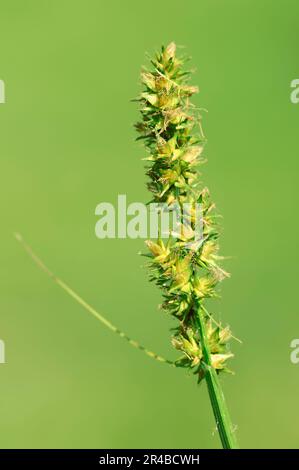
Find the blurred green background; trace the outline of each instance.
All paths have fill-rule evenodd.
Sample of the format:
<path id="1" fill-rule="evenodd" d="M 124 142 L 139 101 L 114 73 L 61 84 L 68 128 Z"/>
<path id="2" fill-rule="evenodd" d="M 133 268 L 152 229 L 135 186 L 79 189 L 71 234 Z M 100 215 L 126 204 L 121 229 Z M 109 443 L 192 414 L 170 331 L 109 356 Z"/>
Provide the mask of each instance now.
<path id="1" fill-rule="evenodd" d="M 135 103 L 129 101 L 138 94 L 138 73 L 148 54 L 172 40 L 186 47 L 197 70 L 192 81 L 201 87 L 195 103 L 204 108 L 203 123 L 208 142 L 204 178 L 223 217 L 222 253 L 233 256 L 226 264 L 233 277 L 222 286 L 222 299 L 214 304 L 220 318 L 229 323 L 244 345 L 233 344 L 235 359 L 230 363 L 237 375 L 221 378 L 242 447 L 299 447 L 298 414 L 299 367 L 290 362 L 290 341 L 299 336 L 299 321 L 296 290 L 298 275 L 298 235 L 297 202 L 299 105 L 290 103 L 290 81 L 299 77 L 298 40 L 298 1 L 247 0 L 138 1 L 2 0 L 0 6 L 0 78 L 6 82 L 6 104 L 0 105 L 1 217 L 1 255 L 0 338 L 6 342 L 6 365 L 0 365 L 0 447 L 194 448 L 220 447 L 205 385 L 197 386 L 191 375 L 151 360 L 102 327 L 37 268 L 11 236 L 19 230 L 52 269 L 120 328 L 152 349 L 173 358 L 177 356 L 169 344 L 171 320 L 157 309 L 162 295 L 150 284 L 137 252 L 143 247 L 143 240 L 98 240 L 94 233 L 96 204 L 103 201 L 115 202 L 118 194 L 127 194 L 128 202 L 148 200 L 140 144 L 134 142 L 133 124 L 138 115 Z"/>

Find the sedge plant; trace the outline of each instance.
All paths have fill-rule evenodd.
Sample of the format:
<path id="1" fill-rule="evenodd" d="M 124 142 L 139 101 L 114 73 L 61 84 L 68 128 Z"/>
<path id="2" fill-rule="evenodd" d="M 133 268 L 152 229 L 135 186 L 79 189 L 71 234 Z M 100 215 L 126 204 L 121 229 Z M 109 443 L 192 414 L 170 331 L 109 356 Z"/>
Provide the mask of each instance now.
<path id="1" fill-rule="evenodd" d="M 170 213 L 184 206 L 189 207 L 189 213 L 179 212 L 179 228 L 175 231 L 169 227 L 168 233 L 160 234 L 157 240 L 147 240 L 151 279 L 162 289 L 164 300 L 162 308 L 178 321 L 172 339 L 173 346 L 182 353 L 175 365 L 193 370 L 199 382 L 205 379 L 222 444 L 226 448 L 233 448 L 237 446 L 235 435 L 219 380 L 219 374 L 230 371 L 227 364 L 232 355 L 229 348 L 229 341 L 232 336 L 229 326 L 222 327 L 208 311 L 205 305 L 207 299 L 218 296 L 217 288 L 219 284 L 228 274 L 219 264 L 221 258 L 218 253 L 219 247 L 219 231 L 214 204 L 211 200 L 208 189 L 200 183 L 198 167 L 204 162 L 203 153 L 205 141 L 197 109 L 191 104 L 190 99 L 199 89 L 189 84 L 190 72 L 184 69 L 185 59 L 178 57 L 176 53 L 176 46 L 173 42 L 160 50 L 151 61 L 151 69 L 142 69 L 141 78 L 143 89 L 139 99 L 141 120 L 136 124 L 136 128 L 147 149 L 147 162 L 148 188 L 152 194 L 151 202 L 165 205 Z M 196 219 L 197 207 L 200 207 L 202 233 L 198 238 Z"/>
<path id="2" fill-rule="evenodd" d="M 185 60 L 176 56 L 176 47 L 173 42 L 160 51 L 151 62 L 152 70 L 142 70 L 141 79 L 144 89 L 138 100 L 140 104 L 141 121 L 135 125 L 148 152 L 146 159 L 149 163 L 147 174 L 149 178 L 148 187 L 152 194 L 152 202 L 162 203 L 170 212 L 187 205 L 187 215 L 182 210 L 176 233 L 170 228 L 166 243 L 161 231 L 157 240 L 147 240 L 151 279 L 162 289 L 164 300 L 162 306 L 177 322 L 172 341 L 173 347 L 182 354 L 176 361 L 172 361 L 148 349 L 133 339 L 112 323 L 101 313 L 86 301 L 65 282 L 54 274 L 26 242 L 20 234 L 16 233 L 15 237 L 39 268 L 46 274 L 62 289 L 105 327 L 153 359 L 172 366 L 187 368 L 195 374 L 199 382 L 206 381 L 212 407 L 223 448 L 238 448 L 236 438 L 219 379 L 219 375 L 229 371 L 227 363 L 232 356 L 229 347 L 229 340 L 233 337 L 228 326 L 222 327 L 208 310 L 205 304 L 206 300 L 217 296 L 217 286 L 228 275 L 219 264 L 221 258 L 218 253 L 219 228 L 216 222 L 215 206 L 211 200 L 208 189 L 200 183 L 198 167 L 204 162 L 203 155 L 205 140 L 196 108 L 190 103 L 190 97 L 199 90 L 195 87 L 189 85 L 190 72 L 183 69 Z M 198 237 L 196 219 L 198 205 L 200 208 L 202 236 Z"/>

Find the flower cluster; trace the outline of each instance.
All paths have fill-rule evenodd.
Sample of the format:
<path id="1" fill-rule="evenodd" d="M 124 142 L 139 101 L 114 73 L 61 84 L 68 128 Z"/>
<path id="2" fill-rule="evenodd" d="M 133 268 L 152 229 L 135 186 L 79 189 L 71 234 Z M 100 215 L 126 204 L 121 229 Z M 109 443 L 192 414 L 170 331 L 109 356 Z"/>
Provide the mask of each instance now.
<path id="1" fill-rule="evenodd" d="M 180 224 L 181 230 L 174 233 L 170 230 L 167 242 L 160 237 L 156 242 L 150 240 L 146 242 L 149 250 L 151 278 L 162 289 L 164 300 L 162 307 L 179 321 L 172 342 L 175 348 L 183 353 L 176 365 L 192 368 L 201 380 L 204 375 L 203 354 L 198 325 L 198 308 L 204 308 L 204 318 L 212 364 L 216 371 L 227 370 L 226 361 L 231 355 L 227 344 L 231 336 L 229 328 L 224 328 L 215 322 L 204 306 L 204 300 L 217 296 L 217 284 L 228 275 L 219 265 L 218 244 L 219 235 L 214 208 L 214 204 L 210 201 L 209 191 L 200 184 L 198 168 L 204 161 L 202 156 L 205 142 L 196 108 L 190 102 L 190 97 L 199 90 L 195 87 L 189 85 L 190 72 L 184 70 L 183 65 L 185 60 L 177 57 L 175 44 L 171 43 L 160 51 L 152 61 L 152 70 L 142 70 L 141 79 L 144 89 L 139 98 L 142 120 L 136 124 L 136 128 L 144 142 L 148 153 L 146 159 L 149 163 L 147 174 L 149 178 L 148 187 L 153 196 L 152 202 L 165 203 L 171 212 L 174 206 L 190 205 L 189 217 L 181 217 Z M 201 208 L 202 228 L 201 238 L 197 238 L 195 219 L 196 208 L 199 204 Z"/>

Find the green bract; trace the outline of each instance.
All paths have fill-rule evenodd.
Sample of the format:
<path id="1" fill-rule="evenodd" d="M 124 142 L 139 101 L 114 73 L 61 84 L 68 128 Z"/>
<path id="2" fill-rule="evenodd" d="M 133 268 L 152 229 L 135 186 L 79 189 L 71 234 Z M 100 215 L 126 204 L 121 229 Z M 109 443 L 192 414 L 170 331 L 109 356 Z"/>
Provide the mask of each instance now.
<path id="1" fill-rule="evenodd" d="M 202 157 L 205 141 L 196 109 L 190 102 L 190 97 L 199 90 L 189 84 L 190 72 L 183 70 L 184 60 L 176 57 L 176 44 L 172 43 L 161 50 L 152 61 L 152 71 L 142 70 L 141 79 L 144 89 L 139 98 L 142 120 L 136 124 L 136 128 L 144 142 L 148 153 L 147 159 L 150 165 L 147 171 L 149 178 L 148 187 L 153 195 L 152 202 L 167 204 L 170 213 L 175 205 L 183 208 L 183 204 L 190 204 L 191 209 L 188 219 L 181 217 L 179 231 L 175 233 L 170 229 L 168 239 L 164 242 L 161 237 L 155 242 L 148 240 L 151 272 L 151 278 L 162 289 L 164 300 L 162 307 L 179 321 L 172 343 L 184 355 L 178 359 L 177 365 L 192 368 L 201 381 L 205 374 L 203 347 L 201 340 L 198 316 L 199 306 L 204 310 L 204 322 L 212 366 L 217 372 L 227 370 L 226 362 L 232 355 L 228 349 L 228 342 L 231 337 L 229 327 L 224 328 L 215 322 L 204 306 L 205 299 L 217 296 L 218 283 L 228 275 L 219 265 L 218 246 L 219 233 L 215 219 L 214 205 L 210 199 L 209 192 L 199 181 L 198 166 L 205 162 Z M 200 204 L 202 221 L 202 233 L 200 238 L 196 237 L 195 214 L 195 206 Z"/>

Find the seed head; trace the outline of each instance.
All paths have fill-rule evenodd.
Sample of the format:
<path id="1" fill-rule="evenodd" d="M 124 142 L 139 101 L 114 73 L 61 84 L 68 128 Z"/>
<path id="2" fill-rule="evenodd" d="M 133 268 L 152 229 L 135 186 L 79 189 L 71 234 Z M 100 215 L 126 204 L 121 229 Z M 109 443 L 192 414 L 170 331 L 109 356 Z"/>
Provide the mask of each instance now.
<path id="1" fill-rule="evenodd" d="M 162 289 L 164 298 L 162 308 L 179 321 L 172 343 L 175 348 L 184 354 L 176 364 L 194 369 L 201 379 L 204 375 L 202 347 L 198 330 L 197 308 L 204 304 L 205 300 L 218 295 L 217 290 L 218 285 L 228 274 L 218 264 L 221 259 L 218 255 L 219 228 L 215 222 L 215 206 L 210 198 L 209 192 L 199 181 L 199 167 L 205 162 L 203 155 L 206 141 L 201 129 L 200 120 L 195 107 L 191 104 L 190 98 L 199 91 L 197 87 L 189 84 L 190 72 L 184 70 L 184 59 L 177 56 L 175 43 L 171 42 L 167 47 L 163 47 L 151 62 L 152 66 L 151 70 L 143 70 L 141 74 L 142 91 L 138 99 L 140 107 L 141 121 L 136 124 L 136 129 L 144 143 L 148 154 L 146 158 L 150 165 L 147 169 L 148 181 L 148 188 L 152 194 L 152 202 L 166 203 L 170 212 L 176 207 L 182 207 L 185 203 L 189 204 L 190 210 L 187 216 L 181 216 L 176 230 L 169 230 L 168 239 L 166 244 L 160 239 L 155 242 L 148 240 L 146 244 L 149 250 L 151 274 L 151 279 Z M 227 344 L 231 336 L 229 328 L 215 327 L 210 318 L 206 315 L 205 320 L 212 365 L 217 371 L 226 370 L 226 361 L 233 355 L 229 352 Z M 195 206 L 200 204 L 202 212 L 202 235 L 199 241 L 195 219 Z"/>

